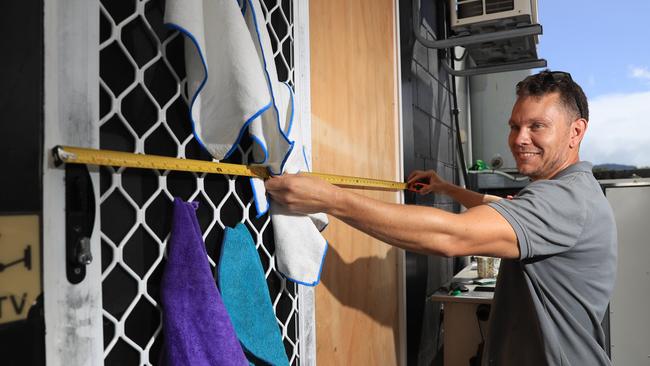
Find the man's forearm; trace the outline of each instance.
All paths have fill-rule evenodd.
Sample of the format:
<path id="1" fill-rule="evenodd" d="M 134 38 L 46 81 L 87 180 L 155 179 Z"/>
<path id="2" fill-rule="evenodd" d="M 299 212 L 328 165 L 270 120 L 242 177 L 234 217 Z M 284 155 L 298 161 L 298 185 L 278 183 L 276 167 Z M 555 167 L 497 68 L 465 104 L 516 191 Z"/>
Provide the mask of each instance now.
<path id="1" fill-rule="evenodd" d="M 445 187 L 443 193 L 449 196 L 467 208 L 471 208 L 479 205 L 500 200 L 501 198 L 496 196 L 478 193 L 452 184 L 447 183 Z"/>

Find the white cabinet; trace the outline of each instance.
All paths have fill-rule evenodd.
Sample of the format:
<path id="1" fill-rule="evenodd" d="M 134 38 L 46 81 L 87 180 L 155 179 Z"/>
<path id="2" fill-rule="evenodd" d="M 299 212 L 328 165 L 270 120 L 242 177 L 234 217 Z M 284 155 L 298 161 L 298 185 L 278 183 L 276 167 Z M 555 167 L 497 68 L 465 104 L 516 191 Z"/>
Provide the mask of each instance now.
<path id="1" fill-rule="evenodd" d="M 610 330 L 611 356 L 613 365 L 650 365 L 650 317 L 648 304 L 650 303 L 650 180 L 637 180 L 632 182 L 621 182 L 605 185 L 605 193 L 613 209 L 616 221 L 618 234 L 618 268 L 616 285 L 610 307 Z"/>

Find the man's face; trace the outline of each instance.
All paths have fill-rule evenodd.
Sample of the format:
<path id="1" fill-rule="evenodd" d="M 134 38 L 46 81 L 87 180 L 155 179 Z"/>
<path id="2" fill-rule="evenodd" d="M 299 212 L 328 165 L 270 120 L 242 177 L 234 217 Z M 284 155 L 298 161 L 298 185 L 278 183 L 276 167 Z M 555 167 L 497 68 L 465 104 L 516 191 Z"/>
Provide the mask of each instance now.
<path id="1" fill-rule="evenodd" d="M 572 123 L 571 118 L 560 102 L 557 92 L 539 97 L 519 97 L 515 103 L 509 123 L 510 127 L 510 132 L 508 140 L 511 151 L 516 161 L 517 167 L 520 173 L 529 177 L 533 180 L 550 178 L 566 167 L 578 161 L 577 149 L 570 149 Z"/>

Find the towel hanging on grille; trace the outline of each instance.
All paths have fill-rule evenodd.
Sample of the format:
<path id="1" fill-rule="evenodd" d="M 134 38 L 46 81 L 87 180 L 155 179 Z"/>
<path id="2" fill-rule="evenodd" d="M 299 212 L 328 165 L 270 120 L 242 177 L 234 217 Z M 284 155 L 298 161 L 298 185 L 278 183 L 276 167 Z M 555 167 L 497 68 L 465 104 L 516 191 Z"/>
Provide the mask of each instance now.
<path id="1" fill-rule="evenodd" d="M 327 247 L 327 243 L 320 233 L 328 224 L 327 216 L 323 213 L 308 215 L 298 215 L 290 213 L 285 207 L 276 203 L 269 204 L 264 186 L 263 181 L 256 178 L 251 178 L 251 183 L 257 209 L 258 217 L 270 210 L 275 239 L 275 257 L 278 270 L 289 280 L 304 285 L 313 286 L 319 283 L 322 268 Z M 256 29 L 259 37 L 262 54 L 267 61 L 267 69 L 272 91 L 284 91 L 288 92 L 288 98 L 282 98 L 274 104 L 286 119 L 281 119 L 284 133 L 293 144 L 293 149 L 289 152 L 283 167 L 283 173 L 294 173 L 310 171 L 307 157 L 308 151 L 302 136 L 307 136 L 300 119 L 295 112 L 295 100 L 292 89 L 287 84 L 278 82 L 277 72 L 271 55 L 273 54 L 269 35 L 262 17 L 262 11 L 258 0 L 244 0 L 249 6 L 243 10 L 248 25 L 256 22 Z M 254 149 L 253 154 L 261 154 Z"/>
<path id="2" fill-rule="evenodd" d="M 314 286 L 319 283 L 328 243 L 321 234 L 328 224 L 327 214 L 321 213 L 306 215 L 292 213 L 282 204 L 271 201 L 270 208 L 271 222 L 273 226 L 275 243 L 275 255 L 277 268 L 287 279 L 303 285 Z M 287 173 L 294 173 L 310 171 L 307 152 L 302 142 L 302 130 L 300 124 L 296 124 L 293 128 L 290 135 L 296 142 L 295 148 L 290 155 L 285 168 Z M 254 191 L 257 193 L 265 192 L 264 185 Z M 258 201 L 266 200 L 265 195 L 259 193 Z"/>
<path id="3" fill-rule="evenodd" d="M 216 159 L 221 160 L 232 155 L 244 134 L 248 131 L 253 139 L 254 163 L 266 165 L 273 174 L 281 174 L 286 159 L 293 146 L 286 133 L 290 128 L 287 124 L 290 93 L 287 86 L 278 82 L 272 53 L 264 53 L 260 34 L 267 31 L 258 1 L 243 0 L 242 8 L 236 0 L 167 0 L 165 11 L 165 23 L 185 35 L 185 55 L 188 93 L 193 131 L 196 140 Z"/>
<path id="4" fill-rule="evenodd" d="M 291 213 L 282 204 L 271 202 L 270 207 L 271 221 L 274 230 L 275 248 L 275 256 L 278 271 L 291 281 L 304 285 L 313 286 L 319 283 L 327 247 L 327 242 L 321 234 L 328 223 L 327 215 L 320 213 L 305 215 Z M 310 172 L 307 148 L 303 143 L 303 126 L 299 123 L 291 121 L 292 128 L 289 132 L 289 137 L 294 143 L 294 148 L 290 153 L 285 165 L 285 173 Z M 253 191 L 258 210 L 258 216 L 263 213 L 259 207 L 265 207 L 269 206 L 263 181 L 259 179 L 251 179 Z M 293 110 L 293 92 L 290 99 L 292 112 Z M 294 119 L 294 113 L 290 113 L 290 118 Z"/>
<path id="5" fill-rule="evenodd" d="M 267 286 L 263 267 L 251 235 L 245 225 L 240 223 L 233 228 L 226 227 L 218 267 L 218 281 L 224 304 L 232 320 L 235 330 L 249 360 L 256 365 L 271 365 L 280 366 L 289 364 Z"/>
<path id="6" fill-rule="evenodd" d="M 163 317 L 163 333 L 164 337 L 163 364 L 167 366 L 188 365 L 244 365 L 248 364 L 211 272 L 205 247 L 195 212 L 197 204 L 185 202 L 176 197 L 173 204 L 173 212 L 171 233 L 168 245 L 168 255 L 161 282 L 161 297 Z"/>
<path id="7" fill-rule="evenodd" d="M 302 127 L 295 115 L 293 93 L 289 84 L 279 82 L 270 39 L 259 0 L 242 0 L 241 6 L 234 0 L 223 0 L 212 2 L 201 0 L 167 0 L 165 19 L 171 26 L 181 30 L 191 41 L 186 40 L 186 59 L 189 91 L 193 101 L 191 108 L 195 136 L 217 160 L 232 153 L 244 130 L 248 128 L 253 141 L 252 155 L 256 163 L 266 165 L 272 174 L 291 173 L 309 170 L 306 161 Z M 327 224 L 327 217 L 323 214 L 306 216 L 289 214 L 283 207 L 275 207 L 272 214 L 278 270 L 290 280 L 307 285 L 318 284 L 327 244 L 320 232 Z M 242 124 L 243 118 L 237 119 L 236 130 L 240 130 L 236 142 L 213 143 L 230 134 L 220 132 L 220 124 L 230 124 L 230 116 L 221 117 L 232 103 L 250 107 L 236 109 L 240 112 L 245 111 L 251 116 Z M 251 184 L 258 217 L 268 212 L 270 207 L 262 180 L 251 178 Z M 270 103 L 265 105 L 264 95 L 269 95 Z M 220 156 L 229 145 L 231 150 Z M 232 125 L 225 130 L 232 131 Z"/>

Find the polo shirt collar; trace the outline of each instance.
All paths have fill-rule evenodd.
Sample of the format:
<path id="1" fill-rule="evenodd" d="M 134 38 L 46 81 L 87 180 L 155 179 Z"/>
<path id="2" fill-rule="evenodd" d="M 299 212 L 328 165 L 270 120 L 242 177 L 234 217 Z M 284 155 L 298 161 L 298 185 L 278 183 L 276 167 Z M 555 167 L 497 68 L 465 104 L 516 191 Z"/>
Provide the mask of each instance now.
<path id="1" fill-rule="evenodd" d="M 592 170 L 593 166 L 590 162 L 586 161 L 581 161 L 571 165 L 558 173 L 553 177 L 550 179 L 558 179 L 566 175 L 573 173 L 581 172 L 585 172 L 592 173 Z"/>

